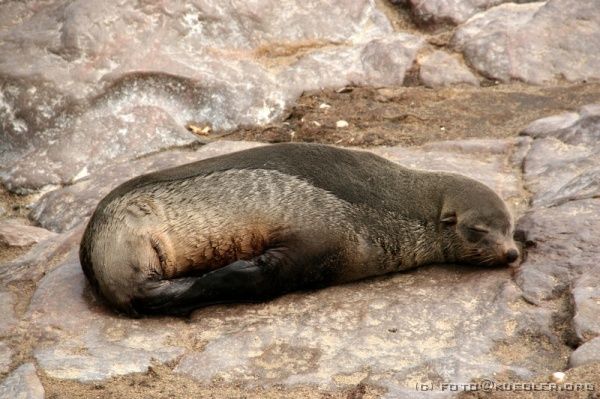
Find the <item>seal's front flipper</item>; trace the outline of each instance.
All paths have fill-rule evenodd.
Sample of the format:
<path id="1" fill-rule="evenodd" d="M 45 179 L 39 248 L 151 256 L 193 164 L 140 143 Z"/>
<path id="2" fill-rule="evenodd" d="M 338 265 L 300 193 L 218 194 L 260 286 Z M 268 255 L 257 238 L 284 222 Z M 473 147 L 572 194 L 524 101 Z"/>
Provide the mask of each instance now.
<path id="1" fill-rule="evenodd" d="M 267 267 L 257 260 L 250 261 L 239 260 L 224 267 L 213 271 L 199 277 L 189 277 L 167 280 L 149 281 L 145 282 L 143 287 L 132 301 L 133 308 L 140 314 L 186 314 L 198 307 L 221 303 L 240 302 L 259 302 L 270 298 L 279 293 L 275 279 L 277 272 L 276 268 Z"/>

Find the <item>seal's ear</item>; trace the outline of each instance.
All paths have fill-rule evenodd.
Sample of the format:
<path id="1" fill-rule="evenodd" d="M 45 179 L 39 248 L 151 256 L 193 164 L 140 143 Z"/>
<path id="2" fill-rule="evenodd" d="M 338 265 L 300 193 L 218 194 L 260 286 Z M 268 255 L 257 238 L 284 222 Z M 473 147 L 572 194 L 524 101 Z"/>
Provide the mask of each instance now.
<path id="1" fill-rule="evenodd" d="M 441 223 L 442 223 L 448 226 L 451 226 L 456 224 L 457 220 L 456 212 L 452 211 L 444 212 L 441 216 Z"/>

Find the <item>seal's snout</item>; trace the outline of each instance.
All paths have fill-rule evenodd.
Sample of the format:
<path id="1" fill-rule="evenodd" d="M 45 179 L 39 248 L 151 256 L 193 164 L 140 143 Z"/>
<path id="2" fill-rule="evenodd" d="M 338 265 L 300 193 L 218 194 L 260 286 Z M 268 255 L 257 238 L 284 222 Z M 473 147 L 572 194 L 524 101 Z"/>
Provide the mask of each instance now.
<path id="1" fill-rule="evenodd" d="M 514 248 L 512 248 L 508 250 L 505 255 L 506 261 L 509 263 L 511 263 L 517 260 L 519 256 L 519 255 L 518 251 Z"/>

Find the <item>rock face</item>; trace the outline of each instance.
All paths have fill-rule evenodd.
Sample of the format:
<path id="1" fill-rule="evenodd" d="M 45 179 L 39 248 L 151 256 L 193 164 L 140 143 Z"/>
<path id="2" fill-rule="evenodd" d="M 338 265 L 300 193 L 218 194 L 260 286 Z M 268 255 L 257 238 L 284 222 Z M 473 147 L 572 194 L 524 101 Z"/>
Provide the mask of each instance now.
<path id="1" fill-rule="evenodd" d="M 503 81 L 514 79 L 536 84 L 562 79 L 570 81 L 584 81 L 600 78 L 600 10 L 595 2 L 571 0 L 549 0 L 545 2 L 539 2 L 524 4 L 507 3 L 490 9 L 473 17 L 459 27 L 454 37 L 454 45 L 463 52 L 468 62 L 482 74 L 491 78 Z"/>
<path id="2" fill-rule="evenodd" d="M 306 90 L 355 84 L 387 85 L 403 83 L 405 70 L 411 66 L 422 39 L 413 35 L 393 32 L 391 25 L 369 0 L 332 2 L 292 1 L 281 11 L 278 2 L 267 0 L 226 4 L 210 1 L 172 2 L 168 5 L 137 5 L 133 2 L 71 2 L 56 0 L 34 7 L 16 7 L 12 2 L 0 4 L 0 14 L 6 14 L 5 19 L 21 21 L 0 30 L 0 163 L 12 166 L 0 168 L 0 179 L 10 190 L 18 192 L 37 189 L 46 185 L 71 183 L 124 156 L 133 157 L 194 143 L 197 138 L 183 128 L 188 123 L 208 125 L 217 130 L 230 129 L 237 126 L 263 124 L 283 115 L 284 107 Z"/>

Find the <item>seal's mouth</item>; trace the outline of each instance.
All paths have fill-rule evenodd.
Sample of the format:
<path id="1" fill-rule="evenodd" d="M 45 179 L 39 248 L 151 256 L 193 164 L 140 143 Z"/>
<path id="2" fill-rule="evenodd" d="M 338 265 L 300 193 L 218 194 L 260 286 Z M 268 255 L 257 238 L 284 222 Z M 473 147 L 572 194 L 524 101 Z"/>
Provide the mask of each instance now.
<path id="1" fill-rule="evenodd" d="M 519 264 L 521 259 L 520 252 L 515 248 L 510 248 L 510 249 L 501 251 L 495 250 L 491 250 L 473 249 L 465 258 L 462 263 L 470 264 L 482 267 L 515 267 Z"/>

